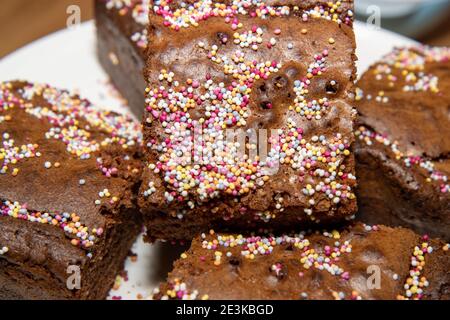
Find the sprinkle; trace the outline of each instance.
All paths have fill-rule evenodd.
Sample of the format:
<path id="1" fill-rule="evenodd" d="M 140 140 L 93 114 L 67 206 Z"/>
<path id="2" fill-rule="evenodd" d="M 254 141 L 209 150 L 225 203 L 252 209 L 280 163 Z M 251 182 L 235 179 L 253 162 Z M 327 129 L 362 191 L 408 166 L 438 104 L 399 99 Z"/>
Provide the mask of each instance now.
<path id="1" fill-rule="evenodd" d="M 110 62 L 115 66 L 119 65 L 120 63 L 120 62 L 117 56 L 114 52 L 110 52 L 108 55 Z"/>
<path id="2" fill-rule="evenodd" d="M 9 248 L 5 246 L 1 248 L 0 251 L 0 256 L 6 254 L 9 250 Z"/>

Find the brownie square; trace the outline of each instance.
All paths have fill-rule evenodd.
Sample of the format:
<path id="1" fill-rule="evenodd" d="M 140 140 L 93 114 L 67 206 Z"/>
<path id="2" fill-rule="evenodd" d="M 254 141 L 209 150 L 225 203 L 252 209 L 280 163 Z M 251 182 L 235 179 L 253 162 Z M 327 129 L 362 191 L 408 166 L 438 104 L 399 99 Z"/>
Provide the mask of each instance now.
<path id="1" fill-rule="evenodd" d="M 167 282 L 154 292 L 153 298 L 158 299 L 265 300 L 349 300 L 374 299 L 378 300 L 411 299 L 450 299 L 450 292 L 448 286 L 450 261 L 449 246 L 440 241 L 419 236 L 408 229 L 379 226 L 369 226 L 360 223 L 341 231 L 306 233 L 290 236 L 246 236 L 234 234 L 219 234 L 212 232 L 196 237 L 190 249 L 175 262 L 173 271 L 169 274 Z"/>
<path id="2" fill-rule="evenodd" d="M 126 1 L 108 0 L 95 0 L 95 15 L 97 31 L 97 52 L 100 63 L 109 76 L 111 81 L 122 96 L 126 99 L 131 110 L 140 120 L 144 110 L 144 96 L 145 82 L 143 76 L 143 71 L 145 63 L 144 53 L 147 46 L 147 33 L 149 2 L 148 0 L 130 0 Z"/>
<path id="3" fill-rule="evenodd" d="M 365 73 L 357 84 L 356 104 L 359 114 L 359 127 L 356 132 L 357 138 L 356 148 L 357 170 L 359 185 L 357 194 L 361 220 L 368 223 L 381 223 L 393 226 L 406 226 L 419 232 L 450 240 L 450 198 L 448 176 L 450 172 L 450 142 L 448 138 L 450 134 L 450 49 L 418 46 L 410 48 L 397 48 L 373 66 Z"/>
<path id="4" fill-rule="evenodd" d="M 0 84 L 0 282 L 0 299 L 105 299 L 116 277 L 121 270 L 130 248 L 140 231 L 141 225 L 136 204 L 135 194 L 139 186 L 141 170 L 140 154 L 141 140 L 140 125 L 129 118 L 112 112 L 101 111 L 82 98 L 51 86 L 24 82 L 5 82 Z"/>
<path id="5" fill-rule="evenodd" d="M 151 1 L 149 37 L 145 75 L 147 81 L 146 112 L 144 123 L 145 156 L 147 163 L 139 201 L 146 221 L 149 239 L 189 240 L 197 234 L 211 228 L 245 230 L 269 229 L 280 230 L 336 223 L 352 219 L 356 210 L 354 164 L 352 148 L 354 113 L 349 98 L 355 76 L 355 41 L 352 27 L 353 1 L 223 1 L 219 3 L 208 1 Z M 260 152 L 266 142 L 267 153 Z"/>

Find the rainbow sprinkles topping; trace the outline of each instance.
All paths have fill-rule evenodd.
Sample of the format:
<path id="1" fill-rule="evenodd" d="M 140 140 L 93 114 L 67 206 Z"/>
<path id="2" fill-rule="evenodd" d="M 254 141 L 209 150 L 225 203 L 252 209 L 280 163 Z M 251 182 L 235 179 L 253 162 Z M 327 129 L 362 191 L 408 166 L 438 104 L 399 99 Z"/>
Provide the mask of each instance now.
<path id="1" fill-rule="evenodd" d="M 265 42 L 268 31 L 254 24 L 249 30 L 242 30 L 244 25 L 238 21 L 241 14 L 263 19 L 274 16 L 285 16 L 294 14 L 304 22 L 311 18 L 321 18 L 339 23 L 351 24 L 352 11 L 347 12 L 348 19 L 341 20 L 343 12 L 341 2 L 331 2 L 323 7 L 310 8 L 302 11 L 299 7 L 279 6 L 274 7 L 268 6 L 262 1 L 233 1 L 229 4 L 207 1 L 177 4 L 170 1 L 155 1 L 153 12 L 164 19 L 163 25 L 175 31 L 196 26 L 206 20 L 215 17 L 224 18 L 234 32 L 232 36 L 224 33 L 217 35 L 222 44 L 233 44 L 237 48 L 234 52 L 223 53 L 220 45 L 199 41 L 196 46 L 213 65 L 219 67 L 228 81 L 215 81 L 212 75 L 206 74 L 204 79 L 187 79 L 179 82 L 176 72 L 162 68 L 153 86 L 146 88 L 147 125 L 155 124 L 161 127 L 165 135 L 163 139 L 149 138 L 146 146 L 157 155 L 147 166 L 156 174 L 162 173 L 163 180 L 169 187 L 164 195 L 167 203 L 186 202 L 190 209 L 223 195 L 242 196 L 262 186 L 270 179 L 266 169 L 274 169 L 280 164 L 288 165 L 299 173 L 298 180 L 304 183 L 302 194 L 309 198 L 304 212 L 312 220 L 316 220 L 310 208 L 316 204 L 314 194 L 321 193 L 335 205 L 346 199 L 356 199 L 352 190 L 355 178 L 344 164 L 350 155 L 351 141 L 345 139 L 341 133 L 304 137 L 304 130 L 296 124 L 298 116 L 311 122 L 322 120 L 333 107 L 327 97 L 309 98 L 309 91 L 313 81 L 327 72 L 328 47 L 313 55 L 303 74 L 297 75 L 292 87 L 293 97 L 286 109 L 293 116 L 288 119 L 286 128 L 278 130 L 275 136 L 269 138 L 271 147 L 266 158 L 248 155 L 239 158 L 235 155 L 240 146 L 238 142 L 225 141 L 225 131 L 231 128 L 245 128 L 251 115 L 252 93 L 259 81 L 267 81 L 286 67 L 280 61 L 274 60 L 259 61 L 249 58 L 244 49 L 255 51 L 271 49 L 280 45 L 276 37 L 284 32 L 277 27 Z M 257 213 L 256 216 L 265 221 L 276 217 L 276 212 L 283 212 L 282 197 L 277 197 L 277 203 L 271 211 Z M 262 101 L 259 106 L 263 110 L 269 110 L 274 107 L 270 101 Z M 205 110 L 203 117 L 194 117 L 195 109 Z M 144 196 L 148 197 L 155 193 L 150 185 Z M 201 145 L 197 145 L 195 136 L 202 136 Z M 331 37 L 325 45 L 333 45 L 335 40 Z M 338 85 L 333 79 L 329 85 L 335 89 Z M 258 146 L 250 142 L 247 149 L 254 149 Z M 293 43 L 287 43 L 287 50 L 293 49 Z M 283 83 L 275 83 L 281 88 Z M 301 34 L 308 33 L 305 28 Z"/>
<path id="2" fill-rule="evenodd" d="M 337 230 L 331 232 L 326 232 L 322 235 L 329 238 L 335 239 L 334 246 L 325 246 L 321 249 L 314 249 L 308 239 L 301 233 L 297 236 L 263 237 L 258 236 L 244 237 L 241 235 L 218 235 L 211 241 L 206 240 L 206 234 L 202 234 L 202 248 L 213 251 L 215 256 L 215 265 L 220 265 L 223 254 L 220 249 L 234 248 L 239 247 L 241 256 L 252 261 L 258 255 L 270 255 L 277 246 L 291 245 L 300 251 L 299 256 L 301 264 L 305 270 L 312 268 L 326 271 L 332 275 L 337 276 L 345 280 L 350 280 L 350 274 L 337 265 L 340 259 L 341 255 L 352 252 L 352 246 L 349 240 L 339 242 L 340 234 Z M 274 265 L 274 270 L 280 272 L 281 265 Z M 232 257 L 231 251 L 227 251 L 224 255 L 228 258 Z M 214 231 L 210 231 L 210 235 L 215 235 Z"/>
<path id="3" fill-rule="evenodd" d="M 128 117 L 107 111 L 100 111 L 87 101 L 75 96 L 64 90 L 59 90 L 46 85 L 21 82 L 6 82 L 0 84 L 0 112 L 7 121 L 13 120 L 13 116 L 20 117 L 22 111 L 28 115 L 43 121 L 51 127 L 44 126 L 40 140 L 55 140 L 61 142 L 68 154 L 81 161 L 91 164 L 93 169 L 101 171 L 104 176 L 110 178 L 118 175 L 118 168 L 111 164 L 107 151 L 105 157 L 100 151 L 109 147 L 125 150 L 136 147 L 142 143 L 142 135 L 139 124 Z M 27 204 L 9 200 L 3 200 L 0 204 L 0 216 L 36 223 L 51 225 L 60 228 L 71 240 L 71 244 L 89 251 L 103 232 L 103 228 L 89 228 L 80 221 L 80 216 L 76 213 L 31 210 Z M 35 158 L 42 158 L 48 155 L 40 153 L 41 146 L 32 143 L 17 145 L 7 126 L 5 131 L 0 136 L 0 177 L 10 171 L 13 178 L 19 174 L 20 164 Z M 61 162 L 46 160 L 42 166 L 47 170 L 61 168 Z M 112 206 L 118 201 L 118 197 L 112 197 L 109 192 L 101 193 Z M 86 185 L 86 180 L 76 176 L 75 184 L 79 187 Z M 138 170 L 129 166 L 127 170 L 133 171 Z M 128 161 L 129 157 L 125 155 L 123 160 Z M 96 160 L 90 158 L 94 155 L 98 156 Z"/>
<path id="4" fill-rule="evenodd" d="M 405 295 L 399 295 L 396 299 L 403 300 L 410 300 L 408 299 L 418 300 L 422 299 L 424 294 L 424 290 L 430 285 L 426 278 L 422 275 L 425 264 L 425 255 L 433 253 L 433 247 L 429 245 L 428 241 L 428 235 L 423 237 L 424 242 L 420 246 L 416 246 L 411 257 L 411 264 L 409 273 L 409 277 L 406 279 L 404 287 L 405 291 Z"/>
<path id="5" fill-rule="evenodd" d="M 39 212 L 28 210 L 26 205 L 21 204 L 17 202 L 4 201 L 0 203 L 0 216 L 10 217 L 31 222 L 56 226 L 63 230 L 68 236 L 72 238 L 71 243 L 72 245 L 80 247 L 84 249 L 90 249 L 94 244 L 97 238 L 103 234 L 103 228 L 94 228 L 90 230 L 80 222 L 80 217 L 74 213 L 59 213 Z"/>
<path id="6" fill-rule="evenodd" d="M 41 155 L 37 150 L 39 145 L 35 144 L 31 144 L 16 146 L 14 140 L 10 138 L 10 134 L 6 132 L 2 134 L 2 142 L 0 150 L 0 161 L 2 161 L 2 164 L 0 168 L 0 174 L 6 174 L 9 170 L 9 168 L 15 166 L 19 162 L 29 158 L 40 157 Z M 13 168 L 11 174 L 16 177 L 19 172 L 19 168 Z"/>
<path id="7" fill-rule="evenodd" d="M 377 81 L 387 81 L 389 87 L 393 87 L 398 82 L 402 81 L 403 85 L 402 91 L 406 92 L 426 92 L 439 93 L 439 80 L 435 75 L 424 73 L 425 63 L 445 62 L 450 61 L 450 48 L 445 48 L 422 46 L 417 46 L 413 48 L 397 48 L 388 54 L 377 64 L 375 68 L 371 71 Z M 389 102 L 389 97 L 387 97 L 384 91 L 380 91 L 375 98 L 376 101 L 385 103 Z M 363 90 L 358 90 L 356 97 L 356 101 L 361 100 L 364 96 Z M 373 98 L 369 93 L 365 96 L 369 100 Z M 400 75 L 395 75 L 394 70 L 400 71 Z"/>
<path id="8" fill-rule="evenodd" d="M 155 0 L 153 8 L 154 12 L 164 18 L 164 25 L 172 29 L 177 31 L 184 28 L 197 27 L 201 22 L 213 17 L 224 17 L 225 21 L 230 24 L 233 30 L 239 29 L 243 25 L 239 22 L 238 15 L 248 15 L 251 17 L 266 18 L 272 16 L 286 16 L 291 14 L 291 12 L 298 14 L 303 21 L 308 21 L 309 17 L 316 18 L 321 18 L 339 23 L 343 23 L 351 25 L 353 20 L 353 11 L 341 8 L 344 2 L 340 1 L 333 2 L 331 1 L 326 4 L 302 10 L 297 6 L 268 6 L 265 1 L 257 0 L 234 0 L 229 4 L 222 3 L 210 0 L 202 0 L 191 3 L 186 3 L 182 2 L 176 9 L 172 9 L 172 1 L 162 0 Z"/>

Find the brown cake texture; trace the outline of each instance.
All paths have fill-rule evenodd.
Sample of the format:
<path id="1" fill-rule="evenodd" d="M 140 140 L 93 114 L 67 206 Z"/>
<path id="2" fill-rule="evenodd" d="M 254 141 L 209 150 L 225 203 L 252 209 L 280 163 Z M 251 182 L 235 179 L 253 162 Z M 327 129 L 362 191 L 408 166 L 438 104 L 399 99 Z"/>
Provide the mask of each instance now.
<path id="1" fill-rule="evenodd" d="M 99 60 L 102 66 L 109 76 L 110 80 L 122 96 L 127 100 L 131 110 L 140 120 L 144 110 L 144 96 L 145 82 L 143 76 L 143 71 L 145 63 L 145 56 L 144 52 L 147 47 L 147 29 L 148 22 L 149 0 L 95 0 L 95 13 L 97 32 L 97 51 Z"/>
<path id="2" fill-rule="evenodd" d="M 448 176 L 450 172 L 450 49 L 419 46 L 410 48 L 397 48 L 369 69 L 357 83 L 356 104 L 359 115 L 359 127 L 356 131 L 357 140 L 356 148 L 358 187 L 357 195 L 360 213 L 358 217 L 363 221 L 372 224 L 380 223 L 395 226 L 403 226 L 411 228 L 420 233 L 442 238 L 446 240 L 450 239 L 450 198 Z"/>
<path id="3" fill-rule="evenodd" d="M 139 187 L 141 171 L 140 151 L 142 140 L 140 125 L 129 118 L 112 112 L 101 111 L 82 98 L 46 85 L 23 82 L 5 82 L 0 84 L 0 299 L 105 299 L 118 273 L 122 270 L 124 261 L 141 228 L 140 217 L 136 208 L 136 191 Z"/>
<path id="4" fill-rule="evenodd" d="M 211 233 L 201 235 L 194 240 L 190 249 L 175 262 L 173 271 L 169 274 L 167 282 L 154 292 L 153 299 L 165 299 L 258 300 L 278 300 L 282 299 L 303 300 L 350 300 L 373 299 L 379 300 L 410 299 L 450 299 L 450 275 L 448 271 L 450 264 L 449 245 L 426 237 L 421 237 L 407 229 L 365 225 L 359 223 L 342 231 L 305 233 L 292 236 L 270 237 L 248 236 Z"/>
<path id="5" fill-rule="evenodd" d="M 147 165 L 139 201 L 146 221 L 149 239 L 188 240 L 210 228 L 242 230 L 258 229 L 289 230 L 295 227 L 334 223 L 352 219 L 356 210 L 353 146 L 353 122 L 355 114 L 349 98 L 355 76 L 355 41 L 352 27 L 353 1 L 185 1 L 151 1 L 148 57 L 145 75 L 147 81 L 144 138 Z"/>

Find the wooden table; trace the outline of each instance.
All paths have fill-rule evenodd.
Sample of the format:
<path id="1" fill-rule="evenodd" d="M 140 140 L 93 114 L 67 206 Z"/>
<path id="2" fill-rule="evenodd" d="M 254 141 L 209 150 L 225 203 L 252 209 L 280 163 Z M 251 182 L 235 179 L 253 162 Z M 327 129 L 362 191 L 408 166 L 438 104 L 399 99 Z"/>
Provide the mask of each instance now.
<path id="1" fill-rule="evenodd" d="M 93 7 L 92 0 L 0 0 L 0 37 L 1 41 L 0 50 L 0 58 L 30 42 L 46 35 L 50 33 L 66 27 L 68 15 L 66 12 L 67 8 L 72 5 L 78 5 L 81 10 L 81 19 L 84 21 L 93 18 Z"/>
<path id="2" fill-rule="evenodd" d="M 65 28 L 68 16 L 66 12 L 69 5 L 78 5 L 81 9 L 81 19 L 84 21 L 93 18 L 93 7 L 92 0 L 0 0 L 0 37 L 1 41 L 0 50 L 0 58 L 30 42 L 57 30 Z M 450 19 L 448 19 L 433 34 L 424 39 L 418 39 L 423 42 L 434 45 L 445 45 L 450 46 Z"/>

